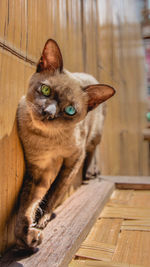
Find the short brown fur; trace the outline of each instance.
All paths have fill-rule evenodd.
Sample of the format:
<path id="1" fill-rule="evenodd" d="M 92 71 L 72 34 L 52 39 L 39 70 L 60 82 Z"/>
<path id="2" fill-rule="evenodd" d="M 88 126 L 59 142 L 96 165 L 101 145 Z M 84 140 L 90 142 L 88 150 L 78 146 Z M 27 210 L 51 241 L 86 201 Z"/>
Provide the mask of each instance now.
<path id="1" fill-rule="evenodd" d="M 61 52 L 55 40 L 49 39 L 46 43 L 40 60 L 37 66 L 37 72 L 31 78 L 26 96 L 22 97 L 18 107 L 18 129 L 25 153 L 26 165 L 26 173 L 22 190 L 15 231 L 18 246 L 25 248 L 34 248 L 42 242 L 42 233 L 40 229 L 45 227 L 51 217 L 52 212 L 56 206 L 60 204 L 67 189 L 78 172 L 80 168 L 84 166 L 84 173 L 93 175 L 93 168 L 90 172 L 90 164 L 93 158 L 96 146 L 100 141 L 103 126 L 104 116 L 104 104 L 98 105 L 112 96 L 115 92 L 113 88 L 107 85 L 100 85 L 95 78 L 90 75 L 82 73 L 71 73 L 63 68 L 63 62 Z M 45 85 L 50 89 L 50 95 L 46 96 L 42 93 L 42 86 Z M 65 112 L 68 106 L 75 110 L 75 114 L 69 115 Z"/>

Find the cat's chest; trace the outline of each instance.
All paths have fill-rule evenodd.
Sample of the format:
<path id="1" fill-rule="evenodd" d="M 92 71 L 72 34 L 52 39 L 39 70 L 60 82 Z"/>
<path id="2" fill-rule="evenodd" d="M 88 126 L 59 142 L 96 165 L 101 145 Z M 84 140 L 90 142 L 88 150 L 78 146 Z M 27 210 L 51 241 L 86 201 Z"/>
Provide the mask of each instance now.
<path id="1" fill-rule="evenodd" d="M 61 135 L 49 136 L 49 137 L 34 135 L 34 133 L 31 137 L 31 140 L 30 145 L 32 142 L 32 149 L 29 154 L 33 154 L 35 157 L 50 158 L 56 158 L 60 156 L 64 158 L 69 157 L 76 151 L 82 148 L 84 144 L 84 137 L 82 136 L 82 132 L 78 128 L 73 131 L 67 134 L 67 135 L 62 133 Z M 29 149 L 30 151 L 30 147 L 28 147 Z"/>

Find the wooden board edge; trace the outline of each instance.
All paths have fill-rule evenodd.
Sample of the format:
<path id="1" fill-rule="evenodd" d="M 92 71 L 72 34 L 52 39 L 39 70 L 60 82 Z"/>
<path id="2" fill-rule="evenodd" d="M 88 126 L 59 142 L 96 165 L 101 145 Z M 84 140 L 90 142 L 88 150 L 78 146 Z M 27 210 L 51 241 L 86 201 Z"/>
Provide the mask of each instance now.
<path id="1" fill-rule="evenodd" d="M 100 176 L 100 179 L 111 182 L 115 183 L 116 187 L 116 188 L 121 189 L 127 189 L 144 190 L 149 190 L 150 188 L 150 177 L 148 176 L 102 176 L 104 175 Z"/>
<path id="2" fill-rule="evenodd" d="M 23 267 L 38 266 L 42 265 L 41 261 L 44 259 L 44 267 L 52 266 L 55 267 L 66 267 L 72 259 L 78 249 L 88 234 L 98 217 L 106 202 L 109 198 L 115 188 L 114 183 L 106 181 L 101 181 L 97 178 L 96 180 L 90 181 L 85 185 L 83 185 L 56 210 L 57 217 L 51 222 L 48 225 L 43 232 L 44 232 L 46 238 L 40 246 L 38 252 L 27 258 L 19 260 L 12 255 L 12 251 L 8 252 L 2 259 L 0 266 L 4 267 L 5 266 L 14 267 L 19 265 Z M 57 244 L 54 245 L 54 255 L 49 253 L 49 257 L 46 259 L 46 254 L 51 248 L 51 244 L 50 240 L 52 240 L 54 239 Z M 67 225 L 66 229 L 62 231 L 62 226 Z M 81 203 L 80 211 L 79 213 L 77 207 Z M 65 217 L 65 214 L 70 210 L 69 216 Z M 57 227 L 57 231 L 55 231 L 55 238 L 52 234 Z M 60 246 L 60 243 L 64 244 L 64 248 Z M 67 224 L 67 220 L 70 220 L 70 224 L 71 225 Z M 94 196 L 91 198 L 89 200 L 89 196 Z M 68 239 L 72 236 L 72 240 Z M 66 223 L 64 225 L 63 219 Z M 7 258 L 9 263 L 7 264 Z M 73 219 L 71 220 L 71 215 Z M 49 249 L 47 244 L 49 244 Z M 74 222 L 75 219 L 75 225 Z"/>
<path id="3" fill-rule="evenodd" d="M 150 190 L 150 184 L 141 184 L 143 183 L 139 184 L 130 184 L 126 183 L 125 185 L 125 183 L 121 184 L 122 183 L 116 183 L 116 188 L 119 189 L 126 189 L 131 190 L 129 189 L 134 190 Z"/>

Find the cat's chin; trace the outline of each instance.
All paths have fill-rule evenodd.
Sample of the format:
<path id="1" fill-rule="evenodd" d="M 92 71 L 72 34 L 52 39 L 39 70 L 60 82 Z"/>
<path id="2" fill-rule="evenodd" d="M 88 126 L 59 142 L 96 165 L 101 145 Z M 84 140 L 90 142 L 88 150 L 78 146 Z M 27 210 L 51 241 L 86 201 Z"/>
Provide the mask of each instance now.
<path id="1" fill-rule="evenodd" d="M 58 118 L 46 117 L 48 118 L 43 118 L 42 121 L 44 122 L 48 121 L 47 122 L 56 120 Z"/>
<path id="2" fill-rule="evenodd" d="M 37 114 L 33 113 L 35 114 L 32 113 L 33 117 L 35 121 L 44 123 L 45 124 L 53 122 L 57 120 L 59 118 L 48 116 L 42 116 L 41 114 Z"/>

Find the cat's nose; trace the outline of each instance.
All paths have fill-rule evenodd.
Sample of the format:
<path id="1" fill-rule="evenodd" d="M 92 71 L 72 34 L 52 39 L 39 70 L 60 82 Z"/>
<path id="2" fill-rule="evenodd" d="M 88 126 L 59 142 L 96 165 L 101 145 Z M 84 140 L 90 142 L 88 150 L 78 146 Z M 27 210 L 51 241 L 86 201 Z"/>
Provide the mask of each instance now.
<path id="1" fill-rule="evenodd" d="M 52 103 L 47 106 L 44 110 L 43 114 L 49 116 L 50 118 L 54 118 L 57 110 L 57 103 L 58 102 L 54 101 Z"/>

